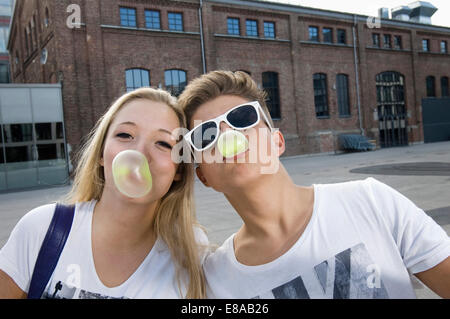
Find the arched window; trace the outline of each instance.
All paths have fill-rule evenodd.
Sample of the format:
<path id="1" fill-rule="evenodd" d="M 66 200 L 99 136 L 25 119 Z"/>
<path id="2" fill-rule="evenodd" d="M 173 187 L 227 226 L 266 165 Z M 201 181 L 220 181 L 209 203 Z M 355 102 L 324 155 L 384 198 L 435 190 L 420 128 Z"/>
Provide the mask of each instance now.
<path id="1" fill-rule="evenodd" d="M 449 78 L 445 76 L 443 77 L 441 77 L 441 92 L 442 97 L 449 97 Z"/>
<path id="2" fill-rule="evenodd" d="M 165 70 L 165 86 L 166 90 L 170 92 L 172 95 L 179 96 L 183 91 L 187 84 L 187 79 L 186 72 L 182 70 L 176 69 Z"/>
<path id="3" fill-rule="evenodd" d="M 272 119 L 281 119 L 280 103 L 279 88 L 278 73 L 274 72 L 262 72 L 262 81 L 263 89 L 267 92 L 269 100 L 267 101 L 267 105 Z"/>
<path id="4" fill-rule="evenodd" d="M 313 75 L 314 98 L 315 105 L 316 117 L 328 117 L 329 115 L 328 103 L 327 86 L 327 75 L 322 73 L 317 73 Z"/>
<path id="5" fill-rule="evenodd" d="M 348 91 L 348 76 L 345 74 L 338 74 L 336 77 L 336 86 L 338 105 L 339 116 L 349 116 L 350 114 L 349 92 Z"/>
<path id="6" fill-rule="evenodd" d="M 150 85 L 150 73 L 149 71 L 145 69 L 136 68 L 134 69 L 130 69 L 126 70 L 126 88 L 127 92 L 128 92 L 132 91 L 141 87 L 149 87 Z"/>
<path id="7" fill-rule="evenodd" d="M 434 97 L 436 96 L 435 83 L 435 77 L 433 76 L 428 76 L 426 79 L 426 83 L 427 97 Z"/>

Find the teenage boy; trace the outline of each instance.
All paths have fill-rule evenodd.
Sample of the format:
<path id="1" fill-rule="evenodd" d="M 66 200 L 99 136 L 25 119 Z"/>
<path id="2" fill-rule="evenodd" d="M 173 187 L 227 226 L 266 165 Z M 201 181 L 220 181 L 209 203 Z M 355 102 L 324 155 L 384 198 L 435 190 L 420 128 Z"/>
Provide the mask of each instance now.
<path id="1" fill-rule="evenodd" d="M 245 72 L 214 71 L 193 80 L 180 97 L 179 102 L 185 111 L 190 131 L 185 137 L 192 149 L 197 163 L 196 174 L 204 185 L 224 194 L 244 222 L 243 226 L 206 259 L 204 265 L 209 297 L 216 298 L 416 298 L 409 273 L 415 274 L 421 281 L 442 297 L 450 298 L 450 239 L 444 230 L 408 199 L 390 187 L 372 178 L 337 184 L 315 184 L 310 187 L 296 186 L 279 160 L 285 149 L 285 142 L 282 133 L 275 130 L 265 103 L 265 94 Z M 230 130 L 240 131 L 248 138 L 248 150 L 230 158 L 220 155 L 217 145 L 221 134 Z M 268 174 L 263 172 L 267 158 L 277 163 L 278 170 Z M 256 148 L 267 149 L 266 158 L 257 151 L 256 161 L 250 161 Z"/>

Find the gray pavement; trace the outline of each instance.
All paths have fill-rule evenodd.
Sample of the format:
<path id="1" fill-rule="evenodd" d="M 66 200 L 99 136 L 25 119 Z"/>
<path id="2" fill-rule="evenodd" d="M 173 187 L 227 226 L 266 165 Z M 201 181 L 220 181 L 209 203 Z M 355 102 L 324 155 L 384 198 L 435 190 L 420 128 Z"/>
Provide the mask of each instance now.
<path id="1" fill-rule="evenodd" d="M 450 158 L 450 142 L 445 142 L 377 150 L 371 152 L 302 156 L 283 158 L 282 162 L 296 184 L 307 186 L 314 184 L 334 183 L 362 179 L 372 176 L 397 190 L 410 199 L 419 207 L 425 211 L 450 234 L 450 176 L 449 172 Z M 195 189 L 197 216 L 200 223 L 206 227 L 210 241 L 214 243 L 220 244 L 233 233 L 237 231 L 242 224 L 240 218 L 223 195 L 203 186 L 197 179 Z M 4 245 L 13 227 L 22 216 L 34 207 L 54 201 L 61 197 L 69 190 L 69 186 L 64 187 L 0 194 L 0 248 Z M 414 287 L 419 298 L 439 298 L 414 277 L 413 276 Z"/>

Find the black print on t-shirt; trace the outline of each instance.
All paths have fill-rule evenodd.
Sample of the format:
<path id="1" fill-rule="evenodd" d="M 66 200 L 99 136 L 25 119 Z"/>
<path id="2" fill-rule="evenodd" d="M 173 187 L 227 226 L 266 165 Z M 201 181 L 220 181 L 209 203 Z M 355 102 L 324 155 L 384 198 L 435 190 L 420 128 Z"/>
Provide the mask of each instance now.
<path id="1" fill-rule="evenodd" d="M 311 274 L 303 274 L 286 283 L 271 290 L 271 291 L 255 298 L 296 299 L 324 298 L 343 299 L 363 298 L 366 299 L 385 299 L 389 297 L 382 281 L 380 271 L 377 265 L 374 264 L 363 243 L 361 243 L 353 247 L 339 253 L 333 257 L 315 266 Z M 309 289 L 306 287 L 315 287 Z"/>
<path id="2" fill-rule="evenodd" d="M 72 287 L 60 281 L 52 286 L 43 294 L 42 299 L 74 299 L 74 297 L 79 299 L 128 299 L 124 297 L 118 298 L 91 292 L 81 289 L 80 288 L 79 292 L 76 287 Z M 78 291 L 78 296 L 75 297 L 76 292 Z"/>

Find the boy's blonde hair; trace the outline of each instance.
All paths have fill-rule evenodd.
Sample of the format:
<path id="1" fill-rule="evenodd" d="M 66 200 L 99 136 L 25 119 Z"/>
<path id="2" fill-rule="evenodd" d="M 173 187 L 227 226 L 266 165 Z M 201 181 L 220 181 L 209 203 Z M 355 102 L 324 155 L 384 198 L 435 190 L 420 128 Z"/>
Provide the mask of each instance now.
<path id="1" fill-rule="evenodd" d="M 274 127 L 274 125 L 266 104 L 267 93 L 260 89 L 255 82 L 247 73 L 240 71 L 233 72 L 229 71 L 218 70 L 207 73 L 191 81 L 180 96 L 178 102 L 180 106 L 185 112 L 188 128 L 191 124 L 192 116 L 201 105 L 222 95 L 232 95 L 241 97 L 253 101 L 258 101 L 266 115 L 272 127 Z"/>
<path id="2" fill-rule="evenodd" d="M 169 248 L 177 266 L 177 279 L 180 286 L 182 268 L 186 269 L 189 276 L 186 298 L 204 298 L 206 294 L 205 287 L 205 282 L 199 255 L 199 248 L 197 244 L 193 228 L 197 226 L 193 196 L 193 170 L 190 163 L 180 163 L 178 169 L 182 179 L 173 182 L 169 190 L 160 200 L 155 212 L 155 233 L 163 239 Z M 72 204 L 94 200 L 100 200 L 103 190 L 105 181 L 103 167 L 99 164 L 103 154 L 105 138 L 111 123 L 120 109 L 130 102 L 137 99 L 146 99 L 151 101 L 164 103 L 176 113 L 181 127 L 186 127 L 186 122 L 184 114 L 178 107 L 176 99 L 163 89 L 141 88 L 123 95 L 117 100 L 112 105 L 98 121 L 80 150 L 72 190 L 63 201 L 66 204 Z"/>

